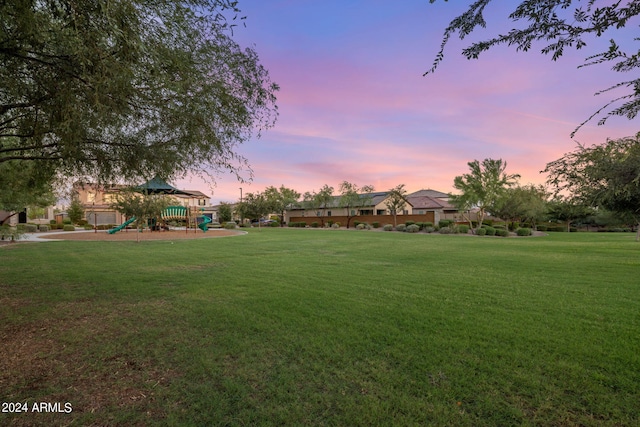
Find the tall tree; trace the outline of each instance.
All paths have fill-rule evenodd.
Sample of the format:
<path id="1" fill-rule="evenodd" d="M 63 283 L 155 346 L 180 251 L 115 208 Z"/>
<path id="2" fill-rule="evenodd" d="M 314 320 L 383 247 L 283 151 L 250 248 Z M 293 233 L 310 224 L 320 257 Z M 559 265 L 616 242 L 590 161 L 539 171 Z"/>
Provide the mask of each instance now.
<path id="1" fill-rule="evenodd" d="M 580 203 L 596 207 L 601 207 L 620 215 L 634 218 L 638 231 L 636 240 L 640 240 L 640 192 L 640 133 L 633 137 L 627 137 L 613 140 L 609 138 L 605 144 L 586 147 L 581 146 L 576 150 L 566 154 L 561 158 L 548 164 L 543 172 L 548 173 L 548 183 L 554 187 L 556 194 L 569 194 L 576 198 Z"/>
<path id="2" fill-rule="evenodd" d="M 502 197 L 498 199 L 496 205 L 490 208 L 491 213 L 511 223 L 524 221 L 530 222 L 535 229 L 537 223 L 544 215 L 547 211 L 547 199 L 548 195 L 543 186 L 530 185 L 518 186 L 506 189 Z"/>
<path id="3" fill-rule="evenodd" d="M 324 226 L 324 216 L 327 210 L 334 198 L 333 196 L 334 188 L 326 184 L 317 192 L 314 191 L 310 192 L 306 192 L 303 196 L 303 204 L 308 209 L 314 210 L 321 221 L 321 225 Z"/>
<path id="4" fill-rule="evenodd" d="M 623 28 L 640 15 L 640 1 L 634 0 L 630 1 L 600 2 L 596 0 L 528 0 L 518 3 L 508 17 L 517 27 L 504 34 L 474 43 L 463 49 L 462 54 L 469 59 L 477 59 L 481 53 L 497 45 L 506 44 L 514 47 L 518 51 L 529 51 L 537 40 L 542 42 L 541 54 L 550 55 L 554 61 L 564 54 L 566 48 L 586 49 L 590 38 L 605 36 L 611 37 L 611 31 Z M 572 133 L 572 137 L 581 126 L 596 116 L 601 116 L 598 123 L 603 125 L 610 116 L 624 116 L 630 119 L 635 118 L 640 110 L 640 77 L 630 78 L 596 93 L 599 94 L 622 88 L 630 89 L 627 94 L 614 98 L 579 125 Z M 478 28 L 486 28 L 484 13 L 492 0 L 475 0 L 463 14 L 453 19 L 445 29 L 442 44 L 431 69 L 424 74 L 433 73 L 444 58 L 444 50 L 451 37 L 457 33 L 460 39 L 464 39 Z M 585 62 L 581 67 L 613 62 L 612 70 L 618 72 L 636 71 L 640 65 L 640 49 L 635 52 L 626 52 L 622 46 L 631 40 L 629 35 L 620 40 L 610 39 L 609 48 L 603 52 L 593 52 L 586 57 Z M 429 0 L 433 3 L 437 0 Z"/>
<path id="5" fill-rule="evenodd" d="M 253 49 L 242 49 L 232 38 L 232 19 L 240 13 L 234 0 L 196 0 L 170 1 L 117 0 L 106 2 L 87 0 L 68 0 L 48 1 L 18 0 L 0 3 L 0 163 L 13 161 L 66 175 L 91 175 L 99 181 L 120 179 L 135 180 L 152 176 L 173 177 L 187 173 L 226 170 L 241 174 L 248 162 L 234 151 L 236 146 L 274 123 L 277 112 L 274 95 L 277 90 Z"/>
<path id="6" fill-rule="evenodd" d="M 477 229 L 481 226 L 488 209 L 497 206 L 498 202 L 503 195 L 507 188 L 515 184 L 520 175 L 516 174 L 506 174 L 505 171 L 508 164 L 500 159 L 496 160 L 492 159 L 486 159 L 481 163 L 477 160 L 468 163 L 471 172 L 454 178 L 454 187 L 462 193 L 450 196 L 450 201 L 461 211 L 466 211 L 472 208 L 478 208 Z"/>
<path id="7" fill-rule="evenodd" d="M 265 193 L 246 193 L 243 201 L 238 204 L 238 210 L 243 218 L 247 218 L 251 220 L 258 220 L 258 224 L 260 225 L 260 219 L 271 212 L 271 206 L 264 194 Z"/>
<path id="8" fill-rule="evenodd" d="M 56 202 L 56 195 L 53 187 L 54 177 L 49 171 L 39 168 L 34 164 L 23 164 L 17 161 L 11 161 L 0 163 L 0 210 L 3 210 L 14 213 L 2 221 L 0 225 L 29 206 L 40 207 L 46 207 L 52 205 Z"/>
<path id="9" fill-rule="evenodd" d="M 398 211 L 402 211 L 405 207 L 407 203 L 406 197 L 407 193 L 404 187 L 404 184 L 400 184 L 390 190 L 388 196 L 386 200 L 386 205 L 390 212 L 394 218 L 394 227 L 397 226 L 397 215 Z"/>
<path id="10" fill-rule="evenodd" d="M 280 218 L 280 225 L 284 227 L 284 219 L 286 210 L 293 204 L 297 202 L 301 194 L 294 190 L 281 185 L 279 189 L 272 186 L 266 188 L 263 194 L 272 211 L 277 212 Z"/>
<path id="11" fill-rule="evenodd" d="M 349 228 L 351 219 L 358 214 L 358 210 L 369 203 L 372 197 L 371 194 L 374 191 L 374 187 L 370 185 L 366 185 L 360 188 L 355 184 L 344 181 L 340 184 L 340 207 L 345 208 L 347 212 L 347 228 Z"/>

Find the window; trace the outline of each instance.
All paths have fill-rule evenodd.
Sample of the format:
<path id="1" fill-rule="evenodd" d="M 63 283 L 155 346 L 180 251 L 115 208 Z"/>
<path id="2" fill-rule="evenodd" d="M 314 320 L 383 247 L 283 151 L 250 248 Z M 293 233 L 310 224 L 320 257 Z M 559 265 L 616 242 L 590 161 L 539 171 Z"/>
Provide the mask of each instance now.
<path id="1" fill-rule="evenodd" d="M 332 216 L 332 212 L 330 210 L 328 211 L 327 212 L 327 216 L 330 216 L 328 217 Z"/>

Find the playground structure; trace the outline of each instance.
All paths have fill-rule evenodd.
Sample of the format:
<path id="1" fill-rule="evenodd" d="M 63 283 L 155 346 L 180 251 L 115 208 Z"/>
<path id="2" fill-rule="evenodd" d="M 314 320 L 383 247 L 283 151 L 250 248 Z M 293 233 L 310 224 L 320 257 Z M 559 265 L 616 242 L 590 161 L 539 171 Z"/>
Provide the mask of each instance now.
<path id="1" fill-rule="evenodd" d="M 166 226 L 167 221 L 177 220 L 178 221 L 185 221 L 187 233 L 193 224 L 194 231 L 198 227 L 204 232 L 206 232 L 208 228 L 208 224 L 213 221 L 208 217 L 203 215 L 202 212 L 203 209 L 195 207 L 175 206 L 170 206 L 163 210 L 161 215 L 161 219 Z"/>
<path id="2" fill-rule="evenodd" d="M 153 229 L 159 228 L 162 229 L 169 229 L 167 222 L 170 221 L 184 221 L 187 234 L 192 227 L 195 233 L 199 227 L 205 233 L 208 228 L 208 224 L 212 222 L 210 218 L 202 214 L 202 209 L 196 207 L 174 206 L 169 206 L 162 211 L 160 218 L 162 225 L 160 226 L 157 225 L 157 218 L 150 220 L 148 225 Z M 113 234 L 124 229 L 130 224 L 136 220 L 136 217 L 132 217 L 121 225 L 108 230 L 108 234 Z"/>

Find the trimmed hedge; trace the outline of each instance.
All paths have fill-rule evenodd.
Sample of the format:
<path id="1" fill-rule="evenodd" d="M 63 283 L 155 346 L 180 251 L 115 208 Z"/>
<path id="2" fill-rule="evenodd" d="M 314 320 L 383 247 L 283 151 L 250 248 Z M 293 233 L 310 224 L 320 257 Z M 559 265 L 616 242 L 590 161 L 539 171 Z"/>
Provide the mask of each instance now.
<path id="1" fill-rule="evenodd" d="M 389 224 L 385 224 L 383 227 L 383 230 L 386 231 L 392 231 L 393 229 L 393 225 Z"/>
<path id="2" fill-rule="evenodd" d="M 406 230 L 406 225 L 404 224 L 398 224 L 396 227 L 396 231 L 403 232 Z"/>
<path id="3" fill-rule="evenodd" d="M 520 236 L 531 236 L 532 232 L 530 228 L 519 228 L 516 232 L 517 235 Z"/>
<path id="4" fill-rule="evenodd" d="M 509 231 L 505 229 L 500 229 L 496 231 L 496 235 L 500 236 L 501 237 L 508 237 L 509 235 Z"/>
<path id="5" fill-rule="evenodd" d="M 486 228 L 481 228 L 476 230 L 476 234 L 479 236 L 483 236 L 487 234 L 487 232 Z"/>
<path id="6" fill-rule="evenodd" d="M 235 229 L 237 225 L 235 222 L 227 222 L 224 224 L 224 228 L 227 229 Z"/>
<path id="7" fill-rule="evenodd" d="M 458 232 L 462 234 L 468 234 L 469 230 L 469 226 L 467 225 L 459 225 L 458 228 Z"/>
<path id="8" fill-rule="evenodd" d="M 416 223 L 406 226 L 406 232 L 411 233 L 416 233 L 420 231 L 420 228 Z"/>
<path id="9" fill-rule="evenodd" d="M 75 226 L 69 224 L 65 224 L 63 230 L 66 231 L 75 231 Z"/>

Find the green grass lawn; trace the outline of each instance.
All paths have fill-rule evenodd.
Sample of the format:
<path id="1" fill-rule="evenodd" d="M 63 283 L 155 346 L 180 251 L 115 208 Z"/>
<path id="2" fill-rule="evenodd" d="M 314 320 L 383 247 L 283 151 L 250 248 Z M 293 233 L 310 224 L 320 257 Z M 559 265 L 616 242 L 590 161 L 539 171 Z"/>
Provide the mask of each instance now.
<path id="1" fill-rule="evenodd" d="M 358 231 L 265 229 L 237 237 L 169 242 L 57 242 L 0 246 L 0 393 L 3 402 L 27 402 L 29 413 L 0 413 L 0 425 L 409 425 L 503 426 L 516 425 L 636 426 L 640 424 L 640 249 L 631 233 L 559 233 L 546 237 L 506 239 Z M 33 403 L 71 403 L 72 413 L 32 413 Z"/>

